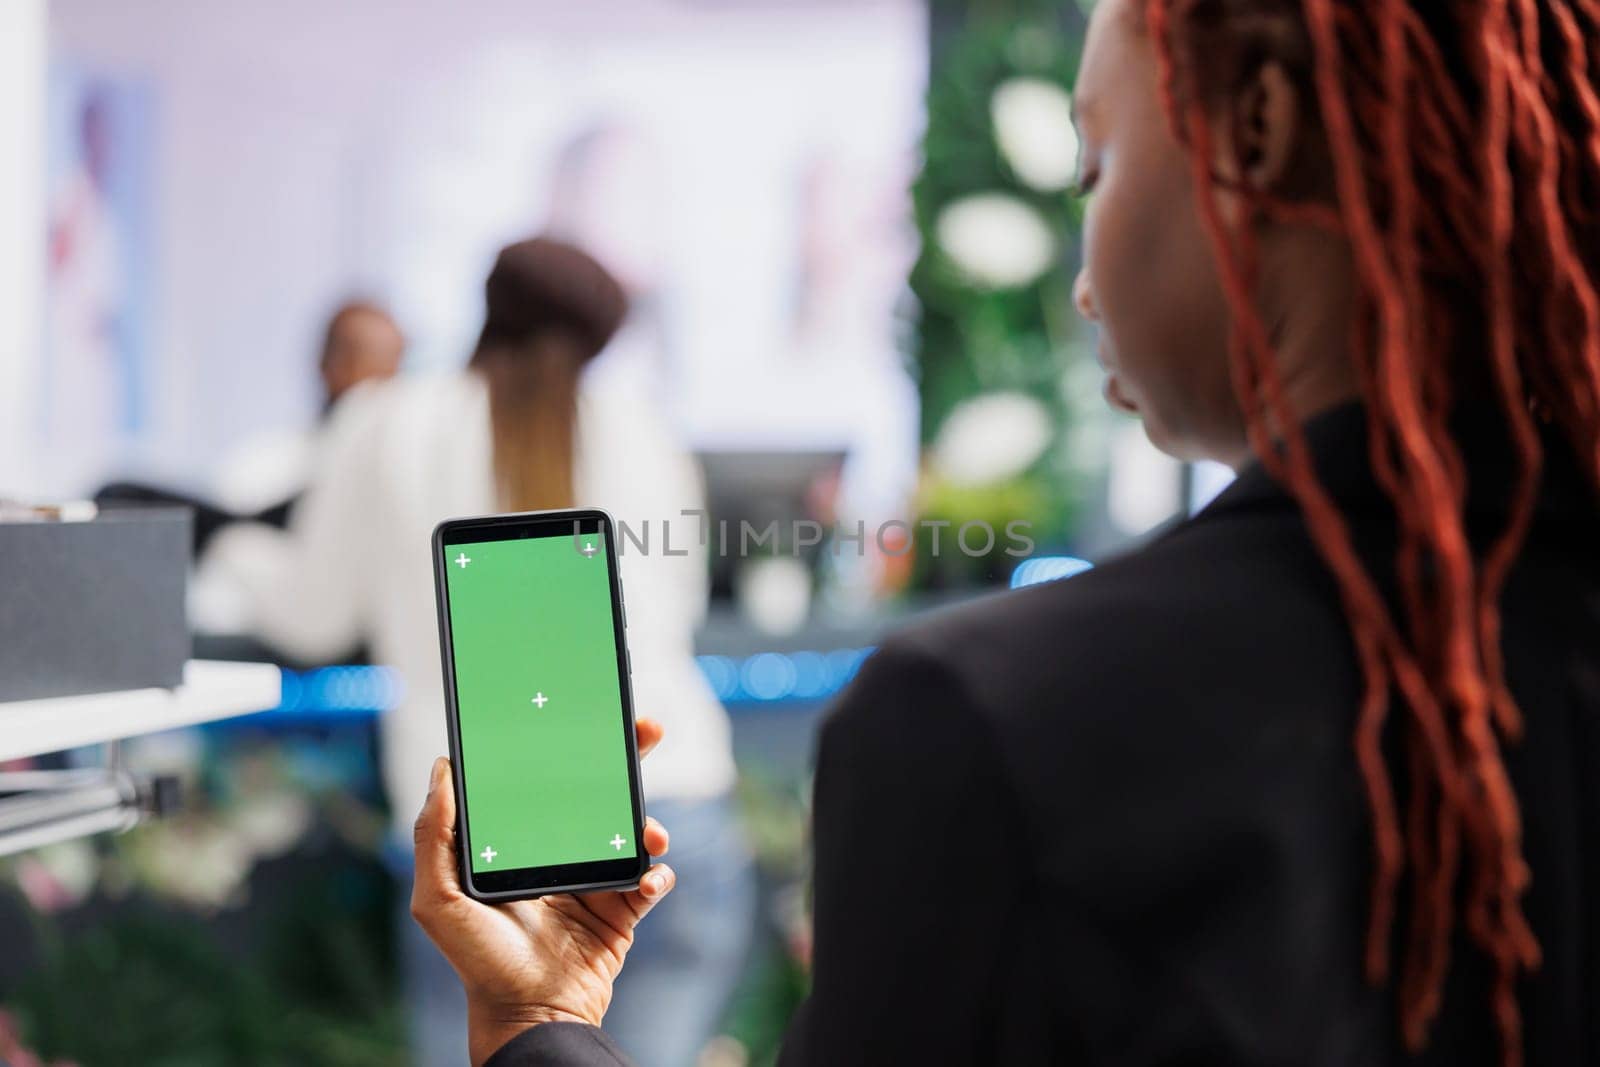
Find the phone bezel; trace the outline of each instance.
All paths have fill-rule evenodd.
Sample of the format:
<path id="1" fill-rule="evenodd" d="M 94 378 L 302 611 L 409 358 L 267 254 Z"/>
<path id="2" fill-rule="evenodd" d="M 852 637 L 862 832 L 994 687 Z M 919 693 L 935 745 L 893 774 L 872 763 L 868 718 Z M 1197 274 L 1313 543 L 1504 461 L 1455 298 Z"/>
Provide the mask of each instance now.
<path id="1" fill-rule="evenodd" d="M 634 888 L 651 863 L 642 841 L 645 816 L 640 779 L 629 654 L 627 650 L 625 605 L 616 553 L 615 525 L 609 513 L 599 508 L 576 508 L 449 519 L 437 525 L 432 536 L 435 586 L 449 743 L 457 811 L 457 852 L 463 890 L 476 900 L 493 903 L 555 894 Z M 449 603 L 446 556 L 450 547 L 534 536 L 569 536 L 573 530 L 600 533 L 607 559 L 617 663 L 633 815 L 635 852 L 632 857 L 473 874 L 470 861 L 465 786 L 466 770 L 462 756 Z"/>

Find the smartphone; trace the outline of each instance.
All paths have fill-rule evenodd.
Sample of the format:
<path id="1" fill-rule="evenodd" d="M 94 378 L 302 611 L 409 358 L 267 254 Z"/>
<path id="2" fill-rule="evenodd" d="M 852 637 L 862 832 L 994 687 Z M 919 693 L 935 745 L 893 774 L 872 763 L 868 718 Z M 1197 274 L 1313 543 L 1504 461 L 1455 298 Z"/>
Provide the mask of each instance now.
<path id="1" fill-rule="evenodd" d="M 557 893 L 635 887 L 650 863 L 642 842 L 644 820 L 622 596 L 612 519 L 596 508 L 447 520 L 436 528 L 432 541 L 449 737 L 458 815 L 457 834 L 463 887 L 473 898 L 494 903 Z"/>

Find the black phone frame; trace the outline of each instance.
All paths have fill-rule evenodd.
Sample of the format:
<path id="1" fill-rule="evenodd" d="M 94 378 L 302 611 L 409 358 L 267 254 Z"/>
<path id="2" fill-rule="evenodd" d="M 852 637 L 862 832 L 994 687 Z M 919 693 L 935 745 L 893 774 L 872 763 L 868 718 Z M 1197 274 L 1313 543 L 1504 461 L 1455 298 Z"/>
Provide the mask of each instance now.
<path id="1" fill-rule="evenodd" d="M 651 862 L 643 844 L 644 814 L 631 678 L 631 662 L 626 643 L 626 613 L 617 559 L 615 524 L 608 512 L 597 508 L 575 508 L 450 519 L 440 522 L 431 535 L 447 723 L 457 816 L 455 831 L 462 887 L 470 897 L 490 904 L 562 893 L 635 889 Z M 447 578 L 447 557 L 452 547 L 531 537 L 578 536 L 599 533 L 607 558 L 617 663 L 634 823 L 635 855 L 614 859 L 473 873 L 470 861 L 465 784 L 466 770 L 462 756 Z"/>

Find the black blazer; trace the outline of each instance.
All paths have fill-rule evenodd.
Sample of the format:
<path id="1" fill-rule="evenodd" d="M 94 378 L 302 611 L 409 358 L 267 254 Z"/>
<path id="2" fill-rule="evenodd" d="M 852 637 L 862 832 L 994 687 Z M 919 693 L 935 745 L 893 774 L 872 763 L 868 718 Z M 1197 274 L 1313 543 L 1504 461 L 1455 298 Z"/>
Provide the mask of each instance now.
<path id="1" fill-rule="evenodd" d="M 1137 553 L 1065 581 L 994 596 L 924 621 L 883 643 L 822 728 L 815 787 L 815 964 L 813 993 L 792 1022 L 783 1064 L 1403 1064 L 1390 992 L 1368 988 L 1361 973 L 1371 849 L 1368 814 L 1351 746 L 1360 682 L 1338 593 L 1292 501 L 1259 467 L 1247 469 L 1214 503 Z M 1525 902 L 1545 963 L 1521 988 L 1529 1065 L 1600 1064 L 1600 521 L 1592 492 L 1573 466 L 1553 453 L 1536 522 L 1504 597 L 1504 651 L 1528 730 L 1508 759 L 1521 802 L 1533 882 Z M 1359 550 L 1381 571 L 1395 549 L 1391 511 L 1367 470 L 1363 414 L 1357 406 L 1326 415 L 1307 428 L 1323 480 L 1351 520 Z M 1483 960 L 1463 940 L 1424 1064 L 1497 1065 Z M 598 1030 L 544 1025 L 512 1041 L 490 1061 L 496 1066 L 610 1062 L 621 1055 Z M 1471 526 L 1493 533 L 1503 524 L 1505 453 L 1488 445 L 1472 462 Z"/>

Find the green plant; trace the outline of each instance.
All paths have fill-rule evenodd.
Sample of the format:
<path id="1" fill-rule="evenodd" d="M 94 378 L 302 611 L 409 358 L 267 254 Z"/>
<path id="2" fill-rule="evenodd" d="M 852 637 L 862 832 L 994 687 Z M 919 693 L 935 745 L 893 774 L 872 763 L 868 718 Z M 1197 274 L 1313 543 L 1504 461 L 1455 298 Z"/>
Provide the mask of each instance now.
<path id="1" fill-rule="evenodd" d="M 258 952 L 244 959 L 224 950 L 204 925 L 175 913 L 138 909 L 56 939 L 41 965 L 9 998 L 28 1040 L 44 1055 L 66 1058 L 85 1066 L 135 1063 L 179 1067 L 219 1064 L 336 1064 L 363 1067 L 392 1063 L 403 1047 L 394 997 L 349 996 L 349 989 L 328 996 L 328 975 L 297 989 Z"/>
<path id="2" fill-rule="evenodd" d="M 1020 85 L 1037 96 L 1066 98 L 1074 80 L 1084 24 L 1081 10 L 1038 0 L 987 3 L 934 3 L 935 24 L 960 23 L 936 48 L 928 95 L 922 167 L 912 191 L 922 250 L 910 276 L 920 309 L 912 344 L 922 408 L 922 441 L 932 446 L 952 413 L 966 401 L 988 393 L 1020 393 L 1039 401 L 1052 419 L 1055 439 L 1026 469 L 1010 475 L 1024 483 L 1011 492 L 995 486 L 954 487 L 935 473 L 923 499 L 948 505 L 962 494 L 1027 505 L 1028 513 L 986 517 L 1028 520 L 1042 545 L 1068 541 L 1094 482 L 1073 452 L 1074 425 L 1096 417 L 1097 389 L 1086 397 L 1074 369 L 1088 360 L 1084 334 L 1073 311 L 1071 293 L 1082 209 L 1055 174 L 1043 180 L 1006 150 L 999 94 Z M 977 271 L 952 244 L 956 236 L 984 228 L 986 218 L 996 223 L 990 251 L 1022 260 Z M 1010 245 L 1029 243 L 1035 252 L 1011 247 L 998 223 L 1008 220 L 1022 228 Z M 929 513 L 958 522 L 984 517 L 940 512 Z M 1062 152 L 1071 152 L 1069 127 L 1062 134 Z"/>

